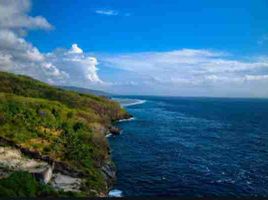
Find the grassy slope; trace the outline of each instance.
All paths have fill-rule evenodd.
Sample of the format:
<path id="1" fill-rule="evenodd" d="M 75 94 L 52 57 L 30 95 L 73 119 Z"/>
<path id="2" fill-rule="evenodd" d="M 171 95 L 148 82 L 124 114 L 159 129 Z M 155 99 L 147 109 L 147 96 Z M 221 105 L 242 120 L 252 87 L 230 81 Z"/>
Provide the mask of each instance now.
<path id="1" fill-rule="evenodd" d="M 87 180 L 84 186 L 84 192 L 93 189 L 99 192 L 104 192 L 107 188 L 100 169 L 101 165 L 108 159 L 108 144 L 102 131 L 109 126 L 112 121 L 129 116 L 126 112 L 120 108 L 118 104 L 107 99 L 90 95 L 81 94 L 56 88 L 28 77 L 15 75 L 8 73 L 0 72 L 0 136 L 10 139 L 23 146 L 64 162 L 73 168 L 81 170 L 88 174 Z"/>

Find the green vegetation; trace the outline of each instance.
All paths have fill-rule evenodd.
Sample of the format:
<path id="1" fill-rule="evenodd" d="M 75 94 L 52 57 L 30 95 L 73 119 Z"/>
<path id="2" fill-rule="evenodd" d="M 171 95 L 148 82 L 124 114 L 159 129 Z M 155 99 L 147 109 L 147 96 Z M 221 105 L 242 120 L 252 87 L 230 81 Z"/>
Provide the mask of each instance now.
<path id="1" fill-rule="evenodd" d="M 32 175 L 27 172 L 18 171 L 13 173 L 8 177 L 3 179 L 0 179 L 0 197 L 65 197 L 70 196 L 77 197 L 81 196 L 77 193 L 71 192 L 55 191 L 51 186 L 43 184 L 37 181 L 36 180 Z"/>
<path id="2" fill-rule="evenodd" d="M 127 115 L 125 111 L 121 109 L 118 103 L 109 100 L 105 98 L 92 95 L 79 93 L 68 91 L 58 88 L 53 87 L 49 85 L 26 76 L 10 74 L 11 73 L 0 72 L 0 78 L 1 82 L 0 87 L 0 92 L 9 93 L 17 95 L 26 97 L 41 98 L 49 100 L 54 100 L 59 102 L 71 108 L 79 109 L 91 112 L 96 114 L 100 116 L 102 121 L 106 123 L 112 120 L 116 120 L 121 118 Z"/>
<path id="3" fill-rule="evenodd" d="M 72 168 L 82 171 L 88 176 L 87 180 L 83 187 L 84 192 L 95 190 L 98 192 L 104 192 L 108 189 L 100 168 L 108 158 L 108 145 L 105 136 L 105 132 L 112 122 L 121 118 L 129 116 L 117 103 L 104 98 L 91 95 L 81 94 L 56 88 L 49 85 L 25 76 L 16 75 L 8 73 L 0 72 L 0 136 L 7 139 L 11 140 L 24 147 L 68 164 Z"/>

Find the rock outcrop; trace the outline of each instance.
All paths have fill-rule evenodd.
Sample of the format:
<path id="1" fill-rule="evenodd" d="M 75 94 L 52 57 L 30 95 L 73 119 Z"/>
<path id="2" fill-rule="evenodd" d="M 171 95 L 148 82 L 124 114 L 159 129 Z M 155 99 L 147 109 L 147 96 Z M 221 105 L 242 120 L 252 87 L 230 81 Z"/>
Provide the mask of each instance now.
<path id="1" fill-rule="evenodd" d="M 60 161 L 58 161 L 48 156 L 42 155 L 39 152 L 30 150 L 21 146 L 10 140 L 2 137 L 0 135 L 0 144 L 9 145 L 7 146 L 13 147 L 17 149 L 23 154 L 31 158 L 49 163 L 54 165 L 54 170 L 55 172 L 59 172 L 64 174 L 76 177 L 82 177 L 87 175 L 81 171 L 77 170 L 75 170 L 65 163 Z"/>
<path id="2" fill-rule="evenodd" d="M 5 178 L 9 176 L 12 172 L 19 171 L 26 171 L 32 174 L 35 178 L 37 180 L 46 184 L 50 183 L 56 190 L 62 190 L 68 192 L 68 191 L 75 192 L 80 192 L 81 185 L 84 180 L 80 178 L 69 176 L 65 174 L 59 173 L 53 173 L 54 163 L 50 164 L 46 162 L 30 158 L 27 157 L 20 152 L 20 150 L 10 147 L 0 147 L 0 178 Z"/>
<path id="3" fill-rule="evenodd" d="M 55 173 L 51 181 L 51 185 L 57 190 L 62 190 L 68 192 L 68 191 L 75 192 L 80 192 L 81 185 L 83 181 L 83 179 L 79 178 L 77 178 L 66 175 L 59 173 Z"/>
<path id="4" fill-rule="evenodd" d="M 119 135 L 121 132 L 120 128 L 113 126 L 112 125 L 109 129 L 109 132 L 113 135 Z"/>
<path id="5" fill-rule="evenodd" d="M 113 163 L 109 162 L 106 162 L 102 167 L 102 169 L 101 167 L 104 176 L 107 183 L 108 188 L 111 189 L 111 188 L 115 182 L 116 180 L 116 169 Z"/>
<path id="6" fill-rule="evenodd" d="M 51 165 L 48 164 L 45 168 L 44 168 L 40 170 L 36 170 L 31 172 L 33 175 L 37 180 L 46 184 L 49 183 L 52 178 L 53 175 L 54 163 Z"/>

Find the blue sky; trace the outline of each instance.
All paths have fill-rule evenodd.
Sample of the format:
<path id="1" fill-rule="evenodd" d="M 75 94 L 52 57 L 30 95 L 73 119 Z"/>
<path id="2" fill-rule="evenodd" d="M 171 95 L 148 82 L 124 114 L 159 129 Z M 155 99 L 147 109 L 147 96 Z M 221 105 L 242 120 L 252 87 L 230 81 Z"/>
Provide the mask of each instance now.
<path id="1" fill-rule="evenodd" d="M 62 0 L 53 1 L 49 0 L 33 1 L 33 8 L 31 13 L 34 15 L 42 15 L 55 26 L 55 30 L 48 33 L 44 32 L 31 32 L 28 39 L 43 51 L 50 51 L 59 46 L 69 46 L 73 43 L 78 43 L 85 51 L 104 52 L 115 52 L 167 51 L 184 48 L 205 48 L 231 51 L 239 54 L 250 53 L 266 53 L 268 49 L 267 45 L 257 45 L 258 41 L 268 33 L 268 4 L 266 0 L 251 1 L 247 0 L 227 1 L 221 1 L 205 0 L 201 1 L 189 0 L 185 1 L 175 0 L 135 0 L 130 1 L 122 0 L 92 0 L 88 1 L 82 0 L 69 0 L 67 4 L 66 1 Z M 112 10 L 116 12 L 116 15 L 97 14 L 96 10 Z"/>
<path id="2" fill-rule="evenodd" d="M 3 33 L 0 51 L 0 62 L 2 58 L 2 70 L 10 71 L 27 74 L 52 84 L 63 85 L 72 85 L 104 90 L 120 94 L 163 95 L 187 96 L 268 97 L 268 67 L 268 2 L 264 0 L 213 1 L 213 0 L 188 1 L 170 0 L 89 0 L 59 0 L 55 1 L 47 0 L 40 1 L 36 0 L 11 1 L 3 0 L 0 18 L 0 29 Z M 16 44 L 16 55 L 12 50 Z M 23 52 L 32 52 L 28 54 L 22 56 Z M 9 43 L 11 37 L 15 41 Z"/>

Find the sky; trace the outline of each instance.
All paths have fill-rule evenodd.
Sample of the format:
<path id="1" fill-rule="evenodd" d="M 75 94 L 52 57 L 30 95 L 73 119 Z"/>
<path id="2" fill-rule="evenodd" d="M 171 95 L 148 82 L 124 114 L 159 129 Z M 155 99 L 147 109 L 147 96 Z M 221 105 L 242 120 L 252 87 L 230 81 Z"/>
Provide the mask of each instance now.
<path id="1" fill-rule="evenodd" d="M 117 94 L 142 95 L 199 96 L 232 97 L 268 97 L 268 0 L 238 0 L 234 1 L 192 0 L 93 0 L 53 0 L 0 0 L 0 70 L 21 74 L 25 74 L 54 85 L 66 85 L 103 90 L 109 92 Z"/>

